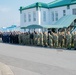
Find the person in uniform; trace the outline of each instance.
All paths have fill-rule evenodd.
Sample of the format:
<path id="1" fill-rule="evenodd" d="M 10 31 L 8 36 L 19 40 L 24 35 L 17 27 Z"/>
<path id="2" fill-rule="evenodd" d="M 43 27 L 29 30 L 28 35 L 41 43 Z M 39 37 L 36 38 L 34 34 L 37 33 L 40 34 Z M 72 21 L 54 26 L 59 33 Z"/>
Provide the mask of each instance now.
<path id="1" fill-rule="evenodd" d="M 32 46 L 34 43 L 33 39 L 34 41 L 34 33 L 32 33 L 34 32 L 30 33 L 30 40 L 32 42 L 30 42 Z"/>
<path id="2" fill-rule="evenodd" d="M 59 32 L 58 39 L 58 47 L 61 48 L 62 46 L 62 37 L 61 32 Z"/>
<path id="3" fill-rule="evenodd" d="M 37 46 L 37 32 L 34 32 L 34 45 Z"/>
<path id="4" fill-rule="evenodd" d="M 22 34 L 24 33 L 20 33 L 18 37 L 19 41 L 20 46 L 22 43 Z"/>
<path id="5" fill-rule="evenodd" d="M 71 49 L 71 35 L 69 31 L 68 31 L 66 35 L 66 43 L 67 49 Z"/>
<path id="6" fill-rule="evenodd" d="M 47 43 L 49 43 L 49 47 L 53 47 L 53 37 L 50 32 L 48 38 L 49 38 L 49 42 Z"/>
<path id="7" fill-rule="evenodd" d="M 53 33 L 52 31 L 53 39 L 53 44 L 54 48 L 57 48 L 58 46 L 58 34 L 57 33 Z"/>
<path id="8" fill-rule="evenodd" d="M 62 48 L 65 48 L 65 34 L 66 33 L 62 32 Z"/>
<path id="9" fill-rule="evenodd" d="M 22 44 L 22 36 L 21 38 L 22 33 L 19 33 L 18 40 L 19 38 L 19 44 Z"/>
<path id="10" fill-rule="evenodd" d="M 10 34 L 10 43 L 13 43 L 12 36 L 13 36 L 11 31 Z"/>
<path id="11" fill-rule="evenodd" d="M 76 32 L 74 32 L 74 50 L 76 50 Z"/>
<path id="12" fill-rule="evenodd" d="M 73 32 L 72 34 L 71 32 L 72 37 L 71 40 L 72 38 L 71 45 L 73 49 L 74 47 L 74 38 L 75 32 Z"/>
<path id="13" fill-rule="evenodd" d="M 63 48 L 65 44 L 65 42 L 64 44 L 65 40 L 64 35 L 65 37 L 64 32 L 60 32 L 59 35 L 58 40 L 59 48 Z"/>
<path id="14" fill-rule="evenodd" d="M 37 46 L 40 46 L 40 33 L 38 31 L 37 36 Z"/>
<path id="15" fill-rule="evenodd" d="M 30 35 L 28 31 L 27 36 L 27 45 L 30 45 Z"/>
<path id="16" fill-rule="evenodd" d="M 26 31 L 23 35 L 23 44 L 26 45 L 27 45 L 27 35 Z"/>
<path id="17" fill-rule="evenodd" d="M 40 46 L 43 46 L 43 34 L 44 33 L 40 32 Z"/>
<path id="18" fill-rule="evenodd" d="M 48 46 L 48 36 L 47 32 L 44 32 L 43 37 L 43 43 L 45 47 Z"/>

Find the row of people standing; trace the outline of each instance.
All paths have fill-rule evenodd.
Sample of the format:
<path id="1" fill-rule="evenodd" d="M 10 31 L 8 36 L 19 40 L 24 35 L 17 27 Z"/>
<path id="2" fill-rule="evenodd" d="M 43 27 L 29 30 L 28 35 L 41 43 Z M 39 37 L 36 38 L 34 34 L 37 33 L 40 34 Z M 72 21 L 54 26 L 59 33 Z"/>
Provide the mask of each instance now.
<path id="1" fill-rule="evenodd" d="M 47 46 L 53 48 L 69 48 L 69 49 L 73 47 L 74 48 L 76 49 L 76 32 L 72 33 L 68 32 L 67 33 L 63 32 L 56 33 L 52 32 L 46 33 L 48 32 L 43 32 L 45 33 L 41 32 L 40 33 L 38 32 L 34 32 L 32 33 L 28 32 L 24 33 L 18 32 L 4 32 L 2 35 L 2 41 L 6 43 L 11 43 L 24 45 L 28 45 L 43 46 Z"/>
<path id="2" fill-rule="evenodd" d="M 63 32 L 56 33 L 50 32 L 51 33 L 43 32 L 45 33 L 40 32 L 42 33 L 35 32 L 30 34 L 31 33 L 23 33 L 19 35 L 20 43 L 20 44 L 29 45 L 43 46 L 48 46 L 54 48 L 66 48 L 71 49 L 72 48 L 76 48 L 76 33 L 71 33 L 68 31 L 67 33 Z M 31 36 L 32 36 L 32 37 L 31 38 Z"/>
<path id="3" fill-rule="evenodd" d="M 19 36 L 19 34 L 15 32 L 4 32 L 2 35 L 2 40 L 4 43 L 8 43 L 19 44 L 18 34 Z"/>

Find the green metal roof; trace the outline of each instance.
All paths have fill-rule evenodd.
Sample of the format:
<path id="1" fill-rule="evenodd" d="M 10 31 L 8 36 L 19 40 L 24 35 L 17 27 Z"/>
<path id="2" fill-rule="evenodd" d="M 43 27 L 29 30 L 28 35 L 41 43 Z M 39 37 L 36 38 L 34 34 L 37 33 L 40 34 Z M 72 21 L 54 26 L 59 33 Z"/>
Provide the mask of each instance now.
<path id="1" fill-rule="evenodd" d="M 76 19 L 76 15 L 69 15 L 65 16 L 59 19 L 54 25 L 65 27 L 66 27 L 70 26 L 72 22 Z"/>
<path id="2" fill-rule="evenodd" d="M 59 25 L 43 25 L 43 28 L 63 28 L 63 26 Z"/>
<path id="3" fill-rule="evenodd" d="M 19 11 L 20 9 L 20 11 L 32 8 L 36 7 L 49 8 L 53 8 L 62 6 L 66 6 L 74 4 L 76 4 L 76 0 L 67 0 L 69 1 L 65 0 L 56 0 L 52 2 L 51 2 L 47 4 L 48 3 L 37 2 L 28 6 L 24 7 L 20 7 Z"/>
<path id="4" fill-rule="evenodd" d="M 42 26 L 38 25 L 30 25 L 25 28 L 27 29 L 32 29 L 43 28 Z"/>
<path id="5" fill-rule="evenodd" d="M 70 5 L 75 4 L 76 4 L 76 0 L 55 0 L 55 1 L 48 3 L 49 7 L 49 8 L 53 8 L 57 7 Z"/>
<path id="6" fill-rule="evenodd" d="M 22 10 L 28 9 L 36 7 L 48 8 L 48 4 L 40 2 L 37 2 L 35 3 L 25 7 L 22 7 Z"/>
<path id="7" fill-rule="evenodd" d="M 42 30 L 43 26 L 39 25 L 27 25 L 29 26 L 21 27 L 21 29 L 37 29 L 41 28 Z"/>
<path id="8" fill-rule="evenodd" d="M 21 27 L 21 29 L 43 29 L 46 28 L 44 29 L 53 28 L 63 28 L 63 26 L 59 25 L 60 26 L 56 25 L 28 25 L 30 26 Z"/>

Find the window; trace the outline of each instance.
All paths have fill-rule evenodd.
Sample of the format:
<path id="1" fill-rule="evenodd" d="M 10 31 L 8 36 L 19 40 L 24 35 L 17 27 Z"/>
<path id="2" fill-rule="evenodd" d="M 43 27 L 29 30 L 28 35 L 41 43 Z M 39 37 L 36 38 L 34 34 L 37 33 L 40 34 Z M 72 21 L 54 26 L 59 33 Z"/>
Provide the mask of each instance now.
<path id="1" fill-rule="evenodd" d="M 36 21 L 36 14 L 37 13 L 33 12 L 33 21 Z"/>
<path id="2" fill-rule="evenodd" d="M 70 5 L 69 6 L 68 4 L 67 9 L 70 9 Z"/>
<path id="3" fill-rule="evenodd" d="M 30 23 L 31 19 L 31 15 L 32 14 L 28 13 L 28 20 Z"/>
<path id="4" fill-rule="evenodd" d="M 71 10 L 73 11 L 73 15 L 76 15 L 76 9 Z"/>
<path id="5" fill-rule="evenodd" d="M 63 11 L 63 16 L 65 16 L 66 15 L 66 11 L 64 9 Z"/>
<path id="6" fill-rule="evenodd" d="M 43 11 L 43 21 L 46 21 L 46 11 Z"/>
<path id="7" fill-rule="evenodd" d="M 52 21 L 54 21 L 54 12 L 52 12 Z"/>
<path id="8" fill-rule="evenodd" d="M 58 12 L 56 10 L 55 15 L 56 18 L 55 19 L 57 22 L 58 18 Z"/>
<path id="9" fill-rule="evenodd" d="M 26 14 L 24 14 L 24 22 L 26 22 Z"/>

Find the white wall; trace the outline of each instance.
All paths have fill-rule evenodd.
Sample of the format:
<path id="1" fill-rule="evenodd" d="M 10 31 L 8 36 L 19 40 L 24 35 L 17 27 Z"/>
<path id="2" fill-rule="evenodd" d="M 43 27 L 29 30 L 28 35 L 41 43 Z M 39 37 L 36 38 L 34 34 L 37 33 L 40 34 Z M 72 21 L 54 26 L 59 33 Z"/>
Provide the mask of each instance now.
<path id="1" fill-rule="evenodd" d="M 43 8 L 41 8 L 41 25 L 48 25 L 49 23 L 49 9 Z M 43 12 L 46 11 L 46 21 L 43 20 Z"/>
<path id="2" fill-rule="evenodd" d="M 33 24 L 38 24 L 38 14 L 36 10 L 36 8 L 32 8 L 32 9 L 23 10 L 22 13 L 23 14 L 20 14 L 21 21 L 20 19 L 21 23 L 20 21 L 21 25 L 20 23 L 21 27 L 22 27 Z M 33 12 L 36 12 L 36 17 L 37 17 L 35 22 L 34 20 L 33 22 Z M 32 14 L 31 15 L 31 21 L 29 23 L 28 18 L 28 13 Z M 26 14 L 26 22 L 24 22 L 24 14 Z"/>
<path id="3" fill-rule="evenodd" d="M 75 8 L 76 8 L 76 4 L 74 5 L 70 5 L 70 9 L 67 9 L 67 6 L 65 6 L 54 8 L 50 8 L 50 12 L 49 10 L 50 14 L 50 18 L 49 21 L 50 19 L 50 24 L 54 24 L 56 21 L 57 20 L 52 21 L 52 16 L 51 14 L 53 11 L 55 16 L 55 11 L 59 12 L 58 13 L 58 18 L 59 20 L 62 16 L 63 18 L 63 10 L 66 10 L 66 15 L 74 15 L 72 13 L 72 9 Z M 55 17 L 54 18 L 55 20 Z"/>
<path id="4" fill-rule="evenodd" d="M 35 24 L 40 25 L 51 25 L 55 23 L 56 22 L 55 17 L 56 19 L 55 12 L 58 12 L 58 21 L 62 16 L 63 18 L 63 10 L 67 11 L 66 12 L 66 15 L 72 15 L 72 9 L 75 8 L 76 8 L 76 4 L 74 5 L 70 5 L 70 9 L 67 9 L 67 6 L 64 6 L 55 8 L 45 9 L 47 8 L 42 8 L 38 10 L 35 9 L 37 8 L 33 8 L 25 10 L 22 11 L 22 14 L 20 14 L 20 22 L 21 20 L 20 25 L 23 27 L 29 25 Z M 43 12 L 46 11 L 46 21 L 43 21 Z M 36 21 L 33 21 L 33 12 L 36 12 Z M 32 14 L 31 15 L 31 21 L 29 23 L 28 18 L 28 13 Z M 50 13 L 54 12 L 54 17 L 55 15 L 54 20 L 53 22 L 52 20 L 52 14 Z M 24 22 L 24 13 L 26 13 L 26 17 L 27 19 L 26 20 L 28 21 Z"/>
<path id="5" fill-rule="evenodd" d="M 21 25 L 20 23 L 21 27 L 23 27 L 29 25 L 36 24 L 40 25 L 44 25 L 47 24 L 45 25 L 49 24 L 49 19 L 48 21 L 49 16 L 48 12 L 49 14 L 49 10 L 45 8 L 41 8 L 38 10 L 35 9 L 37 8 L 32 8 L 31 9 L 23 10 L 21 15 L 20 13 L 20 17 L 21 21 L 20 19 L 21 23 L 20 21 Z M 46 11 L 46 21 L 43 21 L 43 12 Z M 29 23 L 28 19 L 28 15 L 29 11 L 31 14 L 31 21 Z M 33 12 L 36 12 L 36 21 L 33 21 Z M 26 14 L 26 18 L 27 18 L 25 23 L 24 21 L 24 14 Z"/>
<path id="6" fill-rule="evenodd" d="M 73 14 L 72 11 L 72 9 L 76 9 L 76 3 L 75 5 L 71 5 L 70 8 L 70 13 Z"/>
<path id="7" fill-rule="evenodd" d="M 63 10 L 65 10 L 66 11 L 66 15 L 67 15 L 67 7 L 66 6 L 62 7 L 52 8 L 50 10 L 50 24 L 54 24 L 56 22 L 55 17 L 56 19 L 55 12 L 58 12 L 58 18 L 59 20 L 62 16 L 63 18 Z M 54 21 L 52 21 L 52 12 L 54 12 Z"/>

